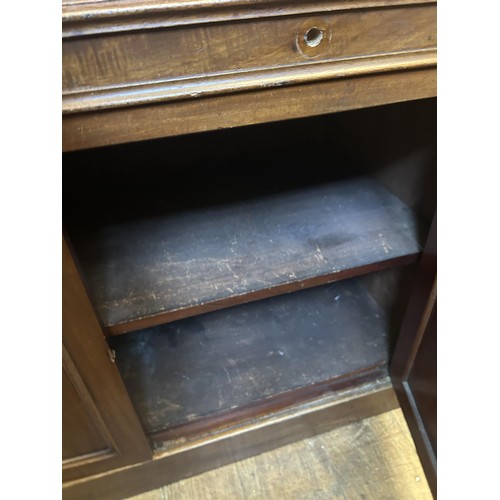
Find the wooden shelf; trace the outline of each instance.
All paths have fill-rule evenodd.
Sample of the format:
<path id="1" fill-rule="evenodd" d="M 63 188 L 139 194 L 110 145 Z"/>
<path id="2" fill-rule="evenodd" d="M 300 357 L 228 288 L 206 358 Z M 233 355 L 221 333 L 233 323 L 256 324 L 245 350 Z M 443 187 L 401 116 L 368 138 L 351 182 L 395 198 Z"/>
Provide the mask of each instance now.
<path id="1" fill-rule="evenodd" d="M 102 217 L 92 227 L 79 231 L 76 247 L 89 291 L 104 324 L 111 334 L 128 332 L 218 309 L 342 279 L 414 261 L 420 251 L 415 216 L 401 201 L 375 182 L 365 177 L 233 203 L 153 216 L 138 217 L 119 223 L 113 222 L 105 223 Z"/>
<path id="2" fill-rule="evenodd" d="M 355 280 L 347 280 L 206 314 L 109 339 L 116 352 L 117 363 L 131 398 L 147 433 L 160 440 L 171 439 L 214 429 L 218 425 L 225 425 L 295 404 L 335 390 L 386 375 L 388 356 L 388 324 L 386 316 L 368 292 Z"/>

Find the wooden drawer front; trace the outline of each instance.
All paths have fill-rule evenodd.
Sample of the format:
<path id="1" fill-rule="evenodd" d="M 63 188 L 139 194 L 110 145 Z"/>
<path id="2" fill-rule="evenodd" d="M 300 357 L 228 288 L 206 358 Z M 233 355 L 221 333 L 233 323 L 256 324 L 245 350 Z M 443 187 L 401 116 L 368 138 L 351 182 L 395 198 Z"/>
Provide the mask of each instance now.
<path id="1" fill-rule="evenodd" d="M 230 87 L 231 79 L 256 70 L 273 70 L 301 66 L 314 67 L 318 63 L 370 56 L 435 48 L 436 44 L 436 13 L 434 4 L 429 4 L 331 13 L 268 18 L 263 20 L 252 20 L 130 32 L 92 37 L 70 38 L 63 41 L 63 91 L 65 95 L 114 88 L 125 88 L 131 85 L 154 85 L 179 79 L 212 76 L 224 74 Z M 309 29 L 310 42 L 305 42 Z"/>

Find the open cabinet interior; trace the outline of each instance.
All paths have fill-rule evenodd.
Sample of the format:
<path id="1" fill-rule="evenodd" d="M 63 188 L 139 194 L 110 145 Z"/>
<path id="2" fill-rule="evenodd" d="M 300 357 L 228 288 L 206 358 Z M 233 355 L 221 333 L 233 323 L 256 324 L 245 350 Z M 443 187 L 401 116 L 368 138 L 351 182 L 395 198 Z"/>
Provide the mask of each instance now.
<path id="1" fill-rule="evenodd" d="M 417 266 L 435 210 L 436 101 L 429 99 L 314 117 L 67 153 L 63 157 L 64 226 L 88 292 L 116 358 L 116 362 L 143 427 L 156 446 L 210 432 L 337 391 L 386 376 Z"/>

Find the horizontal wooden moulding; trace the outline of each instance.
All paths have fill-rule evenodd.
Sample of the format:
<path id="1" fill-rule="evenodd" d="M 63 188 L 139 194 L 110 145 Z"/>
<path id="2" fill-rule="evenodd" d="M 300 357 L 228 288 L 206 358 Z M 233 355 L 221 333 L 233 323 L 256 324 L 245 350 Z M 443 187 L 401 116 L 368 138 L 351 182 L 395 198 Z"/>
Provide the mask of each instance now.
<path id="1" fill-rule="evenodd" d="M 63 151 L 73 151 L 81 149 L 212 130 L 325 114 L 411 100 L 428 98 L 436 95 L 436 67 L 362 75 L 355 77 L 313 82 L 303 85 L 275 87 L 238 93 L 209 96 L 202 99 L 178 100 L 166 103 L 104 110 L 97 112 L 63 114 Z"/>
<path id="2" fill-rule="evenodd" d="M 406 6 L 437 3 L 433 0 L 320 0 L 313 2 L 303 0 L 291 2 L 287 0 L 156 0 L 124 0 L 94 1 L 66 0 L 63 4 L 62 20 L 63 24 L 62 35 L 66 38 L 115 32 L 210 23 L 292 15 L 394 6 Z"/>
<path id="3" fill-rule="evenodd" d="M 433 50 L 434 54 L 420 54 L 421 64 L 435 64 L 436 34 L 435 6 L 423 5 L 410 8 L 384 8 L 358 12 L 325 13 L 319 16 L 297 16 L 274 19 L 256 19 L 243 22 L 198 26 L 180 29 L 165 29 L 72 39 L 62 42 L 62 64 L 63 113 L 105 108 L 104 101 L 109 100 L 109 107 L 132 104 L 134 92 L 139 103 L 152 102 L 150 93 L 164 94 L 164 100 L 205 95 L 209 86 L 212 93 L 225 88 L 226 93 L 260 87 L 257 80 L 262 78 L 262 86 L 299 83 L 308 78 L 315 80 L 362 72 L 381 71 L 378 66 L 386 66 L 386 72 L 395 64 L 404 62 L 406 52 Z M 311 27 L 322 31 L 317 47 L 309 47 L 304 40 Z M 328 66 L 304 63 L 338 62 L 349 59 L 349 65 Z M 416 55 L 407 54 L 407 64 L 414 67 Z M 83 103 L 94 100 L 101 104 L 90 107 Z M 180 96 L 178 87 L 187 89 Z M 379 55 L 380 62 L 369 59 Z M 434 55 L 432 62 L 425 59 Z"/>
<path id="4" fill-rule="evenodd" d="M 351 58 L 344 60 L 304 64 L 273 69 L 259 70 L 220 75 L 215 75 L 176 81 L 156 82 L 140 85 L 133 85 L 115 88 L 90 90 L 63 95 L 62 108 L 64 114 L 87 112 L 149 104 L 162 103 L 216 95 L 233 94 L 239 92 L 294 85 L 374 74 L 405 70 L 412 70 L 436 66 L 437 58 L 436 49 L 426 49 L 393 54 L 387 54 L 370 57 Z"/>

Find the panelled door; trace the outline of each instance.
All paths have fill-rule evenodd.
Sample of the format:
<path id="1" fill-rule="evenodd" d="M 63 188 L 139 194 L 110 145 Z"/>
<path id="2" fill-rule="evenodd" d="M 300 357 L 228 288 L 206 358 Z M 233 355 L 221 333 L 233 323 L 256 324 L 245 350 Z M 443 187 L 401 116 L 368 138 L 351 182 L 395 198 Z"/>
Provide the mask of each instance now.
<path id="1" fill-rule="evenodd" d="M 63 299 L 62 398 L 63 415 L 62 424 L 62 437 L 63 481 L 69 481 L 115 468 L 147 460 L 151 457 L 151 449 L 125 388 L 87 294 L 66 241 L 63 239 Z"/>

